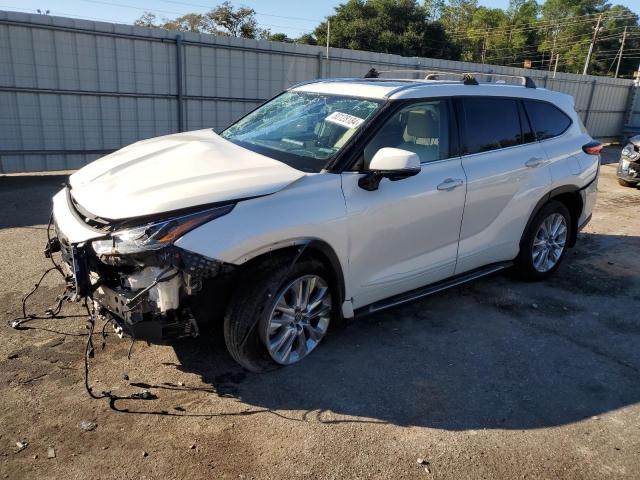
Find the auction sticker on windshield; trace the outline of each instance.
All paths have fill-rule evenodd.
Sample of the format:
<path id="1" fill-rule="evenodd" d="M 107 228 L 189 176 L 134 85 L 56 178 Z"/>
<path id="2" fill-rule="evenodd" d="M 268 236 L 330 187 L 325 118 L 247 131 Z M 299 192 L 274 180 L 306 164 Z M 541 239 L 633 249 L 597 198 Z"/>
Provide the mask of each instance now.
<path id="1" fill-rule="evenodd" d="M 326 117 L 325 120 L 326 121 L 337 124 L 346 128 L 356 128 L 360 126 L 365 120 L 363 119 L 346 113 L 335 111 Z"/>

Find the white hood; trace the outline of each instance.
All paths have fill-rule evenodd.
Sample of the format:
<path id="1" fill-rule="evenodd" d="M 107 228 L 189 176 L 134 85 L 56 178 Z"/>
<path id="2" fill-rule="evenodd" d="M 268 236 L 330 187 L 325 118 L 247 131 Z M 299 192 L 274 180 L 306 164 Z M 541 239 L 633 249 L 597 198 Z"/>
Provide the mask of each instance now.
<path id="1" fill-rule="evenodd" d="M 208 129 L 159 137 L 135 143 L 93 162 L 72 175 L 70 179 L 72 195 L 79 205 L 94 215 L 108 219 L 121 219 L 166 212 L 182 208 L 275 193 L 306 174 L 278 161 L 235 145 Z"/>

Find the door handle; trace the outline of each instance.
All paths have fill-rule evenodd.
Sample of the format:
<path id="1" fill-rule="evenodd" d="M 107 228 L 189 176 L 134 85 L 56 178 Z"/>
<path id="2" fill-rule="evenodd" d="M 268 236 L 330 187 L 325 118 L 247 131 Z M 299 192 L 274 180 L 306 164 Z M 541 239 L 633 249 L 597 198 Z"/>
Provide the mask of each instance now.
<path id="1" fill-rule="evenodd" d="M 438 185 L 437 186 L 437 190 L 442 191 L 450 191 L 454 189 L 463 185 L 465 180 L 459 179 L 448 178 Z"/>
<path id="2" fill-rule="evenodd" d="M 545 163 L 545 159 L 538 157 L 532 157 L 527 161 L 525 162 L 525 166 L 531 168 L 535 168 Z"/>

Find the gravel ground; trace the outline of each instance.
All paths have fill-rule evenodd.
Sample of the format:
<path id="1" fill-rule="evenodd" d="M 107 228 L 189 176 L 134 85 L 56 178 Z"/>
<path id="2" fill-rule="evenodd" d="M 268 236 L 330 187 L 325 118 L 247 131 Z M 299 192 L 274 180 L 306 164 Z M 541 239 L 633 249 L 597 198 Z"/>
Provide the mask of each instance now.
<path id="1" fill-rule="evenodd" d="M 203 338 L 170 347 L 135 343 L 130 361 L 126 358 L 129 343 L 109 334 L 104 350 L 98 337 L 89 379 L 95 389 L 124 394 L 149 389 L 158 399 L 111 402 L 90 399 L 83 388 L 83 351 L 86 338 L 41 330 L 16 331 L 0 324 L 0 478 L 248 478 L 414 478 L 418 479 L 587 478 L 639 478 L 640 461 L 640 190 L 621 187 L 615 181 L 616 149 L 608 149 L 602 170 L 599 198 L 594 216 L 556 276 L 546 283 L 524 284 L 505 274 L 479 280 L 417 302 L 349 322 L 334 329 L 321 347 L 300 365 L 262 375 L 246 374 L 229 359 L 218 339 Z M 20 315 L 20 299 L 48 265 L 42 255 L 50 197 L 67 177 L 60 175 L 0 176 L 0 313 L 5 321 Z M 85 333 L 83 317 L 37 323 L 39 327 L 75 334 Z M 51 304 L 62 286 L 51 277 L 29 307 L 41 311 Z M 94 431 L 83 431 L 78 425 L 83 419 L 98 423 Z M 29 445 L 19 452 L 15 442 L 25 440 Z M 83 313 L 72 304 L 65 312 Z M 47 458 L 52 446 L 56 458 Z M 426 468 L 415 460 L 425 458 Z"/>

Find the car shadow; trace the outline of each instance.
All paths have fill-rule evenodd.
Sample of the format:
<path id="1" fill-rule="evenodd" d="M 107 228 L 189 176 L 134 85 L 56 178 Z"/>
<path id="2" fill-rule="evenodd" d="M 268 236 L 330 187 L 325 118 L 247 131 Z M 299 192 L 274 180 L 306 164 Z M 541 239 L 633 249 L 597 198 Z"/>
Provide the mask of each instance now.
<path id="1" fill-rule="evenodd" d="M 183 342 L 175 346 L 180 371 L 198 374 L 215 395 L 236 398 L 260 410 L 303 412 L 303 419 L 325 423 L 374 422 L 457 430 L 494 429 L 533 429 L 572 423 L 637 403 L 640 399 L 640 319 L 632 314 L 640 305 L 636 273 L 631 270 L 616 275 L 613 271 L 591 269 L 594 263 L 608 266 L 607 255 L 618 244 L 640 251 L 640 237 L 581 234 L 582 248 L 557 274 L 553 281 L 546 284 L 527 284 L 516 281 L 507 274 L 494 276 L 394 309 L 349 321 L 330 332 L 320 348 L 300 364 L 263 374 L 246 373 L 231 360 L 220 341 Z M 596 306 L 602 293 L 626 283 L 627 287 L 616 301 L 626 304 L 617 311 L 595 315 L 581 298 L 592 294 Z M 601 275 L 608 278 L 607 290 L 580 290 L 573 279 L 588 272 L 594 286 Z M 595 254 L 581 257 L 589 249 Z M 637 282 L 632 290 L 629 281 Z"/>
<path id="2" fill-rule="evenodd" d="M 68 175 L 60 175 L 56 174 L 46 175 L 33 175 L 0 176 L 0 203 L 2 207 L 0 211 L 0 228 L 32 227 L 47 224 L 52 207 L 51 200 L 54 194 L 63 187 L 64 183 L 68 181 Z"/>

